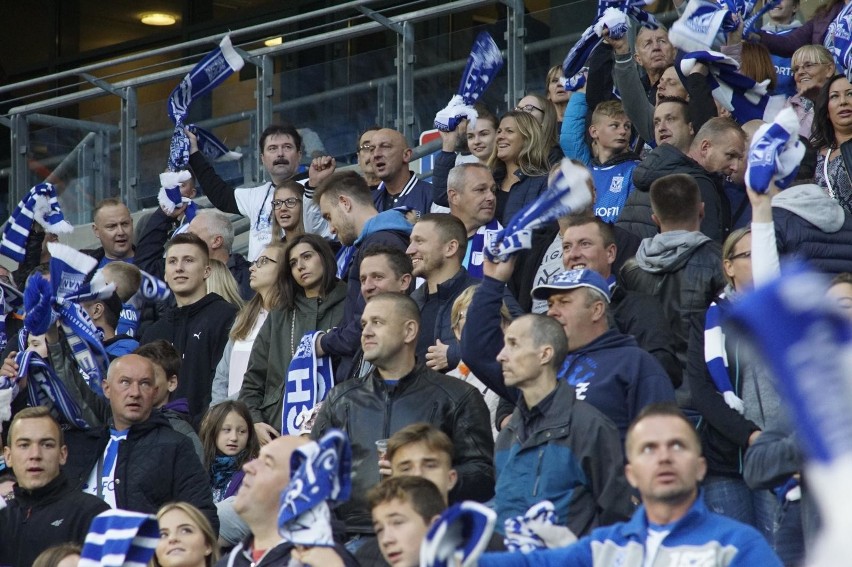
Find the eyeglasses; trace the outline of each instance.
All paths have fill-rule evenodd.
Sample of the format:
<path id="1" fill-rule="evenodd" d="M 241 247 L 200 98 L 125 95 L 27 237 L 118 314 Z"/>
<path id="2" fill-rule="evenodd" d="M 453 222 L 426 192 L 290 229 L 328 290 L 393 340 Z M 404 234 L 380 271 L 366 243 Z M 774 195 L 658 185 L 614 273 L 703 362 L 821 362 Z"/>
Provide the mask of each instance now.
<path id="1" fill-rule="evenodd" d="M 801 70 L 807 73 L 811 73 L 816 67 L 821 66 L 828 65 L 831 63 L 824 63 L 808 62 L 801 65 L 796 65 L 791 67 L 791 71 L 794 76 Z"/>
<path id="2" fill-rule="evenodd" d="M 358 151 L 362 153 L 370 153 L 375 150 L 375 146 L 371 144 L 367 143 L 363 144 L 358 147 Z"/>
<path id="3" fill-rule="evenodd" d="M 271 202 L 273 210 L 278 210 L 282 208 L 282 206 L 286 206 L 287 209 L 291 209 L 295 207 L 298 203 L 298 199 L 294 198 L 289 198 L 282 200 L 274 200 Z"/>
<path id="4" fill-rule="evenodd" d="M 278 262 L 268 257 L 264 256 L 259 256 L 255 261 L 251 262 L 251 266 L 255 267 L 260 268 L 266 265 L 270 262 L 274 264 Z"/>
<path id="5" fill-rule="evenodd" d="M 732 261 L 740 258 L 749 259 L 751 256 L 751 251 L 748 251 L 730 256 L 728 259 Z"/>
<path id="6" fill-rule="evenodd" d="M 532 113 L 534 111 L 538 111 L 544 114 L 544 111 L 540 108 L 539 108 L 532 104 L 528 104 L 523 106 L 518 106 L 514 109 L 517 111 L 523 111 L 528 113 Z"/>

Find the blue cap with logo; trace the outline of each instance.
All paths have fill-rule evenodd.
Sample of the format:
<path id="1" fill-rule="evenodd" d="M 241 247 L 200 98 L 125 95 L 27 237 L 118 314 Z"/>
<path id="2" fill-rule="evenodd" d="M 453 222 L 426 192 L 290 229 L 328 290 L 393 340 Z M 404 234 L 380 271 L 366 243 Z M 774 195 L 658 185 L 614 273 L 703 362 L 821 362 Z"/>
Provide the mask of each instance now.
<path id="1" fill-rule="evenodd" d="M 560 272 L 553 276 L 549 282 L 536 286 L 532 291 L 533 298 L 543 300 L 547 299 L 550 295 L 582 287 L 591 288 L 601 293 L 608 304 L 610 301 L 610 291 L 609 286 L 606 281 L 601 275 L 594 271 L 589 269 L 574 269 Z"/>

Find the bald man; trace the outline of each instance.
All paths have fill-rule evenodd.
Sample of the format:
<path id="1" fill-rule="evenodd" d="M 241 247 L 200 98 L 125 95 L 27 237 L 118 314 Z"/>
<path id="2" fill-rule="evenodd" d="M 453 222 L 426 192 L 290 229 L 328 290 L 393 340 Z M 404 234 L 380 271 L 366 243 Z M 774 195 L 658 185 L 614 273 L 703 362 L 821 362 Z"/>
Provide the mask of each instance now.
<path id="1" fill-rule="evenodd" d="M 371 143 L 373 147 L 371 161 L 374 173 L 382 181 L 373 193 L 375 206 L 379 212 L 403 206 L 416 210 L 419 216 L 430 212 L 432 206 L 433 188 L 431 184 L 421 180 L 408 168 L 413 153 L 406 139 L 400 132 L 386 128 L 371 133 Z"/>

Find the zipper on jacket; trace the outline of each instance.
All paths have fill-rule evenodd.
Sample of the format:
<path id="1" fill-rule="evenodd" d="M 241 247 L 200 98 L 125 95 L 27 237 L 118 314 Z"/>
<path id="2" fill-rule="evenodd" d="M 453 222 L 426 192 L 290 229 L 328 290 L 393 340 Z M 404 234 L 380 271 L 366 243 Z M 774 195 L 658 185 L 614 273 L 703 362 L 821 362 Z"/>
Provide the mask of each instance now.
<path id="1" fill-rule="evenodd" d="M 392 401 L 390 393 L 386 389 L 385 408 L 385 415 L 383 427 L 383 431 L 382 438 L 386 439 L 390 437 L 390 428 L 392 409 Z"/>
<path id="2" fill-rule="evenodd" d="M 540 484 L 544 452 L 544 446 L 539 448 L 538 461 L 536 468 L 536 476 L 532 494 L 535 498 L 538 494 L 539 482 Z"/>
<path id="3" fill-rule="evenodd" d="M 347 402 L 344 406 L 344 430 L 348 436 L 351 436 L 350 419 L 350 404 Z"/>

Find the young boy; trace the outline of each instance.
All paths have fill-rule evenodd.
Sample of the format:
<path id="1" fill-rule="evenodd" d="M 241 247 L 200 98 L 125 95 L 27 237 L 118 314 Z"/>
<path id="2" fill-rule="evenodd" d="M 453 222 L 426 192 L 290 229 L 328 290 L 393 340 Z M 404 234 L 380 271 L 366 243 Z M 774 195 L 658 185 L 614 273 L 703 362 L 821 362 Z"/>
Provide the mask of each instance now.
<path id="1" fill-rule="evenodd" d="M 181 365 L 181 358 L 173 346 L 167 341 L 160 339 L 139 347 L 134 353 L 149 359 L 152 363 L 154 368 L 157 391 L 153 404 L 154 411 L 160 411 L 168 420 L 172 429 L 189 437 L 199 458 L 203 463 L 203 449 L 199 438 L 191 424 L 187 401 L 183 398 L 170 401 L 171 393 L 177 389 L 178 383 L 178 376 Z"/>
<path id="2" fill-rule="evenodd" d="M 372 515 L 374 527 L 383 558 L 393 567 L 418 567 L 420 563 L 420 549 L 422 542 L 432 523 L 436 520 L 446 507 L 436 486 L 430 480 L 412 475 L 388 478 L 370 490 L 368 500 Z"/>

